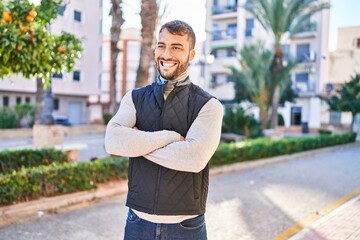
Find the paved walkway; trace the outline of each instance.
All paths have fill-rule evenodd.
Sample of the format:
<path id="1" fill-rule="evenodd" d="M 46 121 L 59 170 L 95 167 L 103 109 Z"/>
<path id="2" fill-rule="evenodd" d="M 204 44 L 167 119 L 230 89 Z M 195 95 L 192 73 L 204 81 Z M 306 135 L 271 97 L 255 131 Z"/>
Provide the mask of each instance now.
<path id="1" fill-rule="evenodd" d="M 354 198 L 318 220 L 311 224 L 307 227 L 293 236 L 290 240 L 346 240 L 360 240 L 360 194 Z"/>

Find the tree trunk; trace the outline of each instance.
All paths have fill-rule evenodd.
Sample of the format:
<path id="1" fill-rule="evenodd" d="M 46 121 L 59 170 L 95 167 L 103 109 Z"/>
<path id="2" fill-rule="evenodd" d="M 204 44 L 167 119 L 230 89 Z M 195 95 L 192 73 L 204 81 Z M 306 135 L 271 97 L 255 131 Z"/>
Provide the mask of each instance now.
<path id="1" fill-rule="evenodd" d="M 36 86 L 36 96 L 35 117 L 35 124 L 41 124 L 42 115 L 43 109 L 43 97 L 44 95 L 43 82 L 41 78 L 37 78 L 36 81 L 37 85 Z"/>
<path id="2" fill-rule="evenodd" d="M 280 98 L 280 86 L 277 84 L 275 87 L 275 88 L 272 99 L 271 117 L 271 119 L 270 128 L 274 128 L 275 129 L 278 125 L 278 110 Z"/>
<path id="3" fill-rule="evenodd" d="M 276 78 L 275 77 L 278 72 L 283 66 L 282 62 L 283 60 L 283 53 L 280 44 L 276 44 L 275 49 L 275 53 L 273 61 L 271 66 L 271 70 L 272 78 L 274 82 L 274 86 L 272 98 L 271 114 L 271 118 L 270 127 L 275 129 L 278 125 L 278 110 L 280 98 L 280 87 L 278 82 Z"/>
<path id="4" fill-rule="evenodd" d="M 142 0 L 141 11 L 140 16 L 141 14 L 142 31 L 141 29 L 142 35 L 142 41 L 141 46 L 139 66 L 138 65 L 136 80 L 135 84 L 135 88 L 143 87 L 149 84 L 149 71 L 151 62 L 153 58 L 154 47 L 153 46 L 154 33 L 156 25 L 157 17 L 157 7 L 156 0 Z"/>
<path id="5" fill-rule="evenodd" d="M 109 91 L 110 97 L 110 107 L 109 112 L 114 115 L 118 107 L 118 103 L 116 101 L 116 97 L 117 91 L 116 87 L 117 77 L 117 62 L 118 56 L 120 51 L 117 45 L 120 39 L 121 26 L 124 22 L 122 15 L 122 11 L 121 6 L 122 0 L 111 0 L 112 6 L 110 10 L 110 14 L 108 14 L 112 16 L 112 20 L 110 46 L 110 87 Z"/>
<path id="6" fill-rule="evenodd" d="M 259 106 L 259 117 L 261 124 L 262 128 L 265 129 L 268 127 L 268 112 L 267 108 L 263 106 Z"/>

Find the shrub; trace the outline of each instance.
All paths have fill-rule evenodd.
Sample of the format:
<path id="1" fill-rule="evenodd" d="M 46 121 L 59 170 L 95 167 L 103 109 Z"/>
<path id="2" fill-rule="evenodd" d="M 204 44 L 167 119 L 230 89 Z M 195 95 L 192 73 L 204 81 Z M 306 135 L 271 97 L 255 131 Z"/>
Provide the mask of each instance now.
<path id="1" fill-rule="evenodd" d="M 107 125 L 110 120 L 111 120 L 112 116 L 112 114 L 107 112 L 103 113 L 103 120 L 105 125 Z"/>
<path id="2" fill-rule="evenodd" d="M 323 129 L 319 129 L 318 132 L 320 135 L 331 135 L 332 133 L 332 131 L 331 130 Z"/>
<path id="3" fill-rule="evenodd" d="M 217 166 L 231 163 L 271 157 L 281 155 L 294 153 L 309 150 L 353 142 L 356 140 L 356 133 L 345 133 L 347 134 L 331 135 L 322 135 L 314 137 L 290 138 L 286 138 L 276 141 L 272 141 L 264 138 L 253 140 L 249 140 L 238 143 L 221 143 L 210 161 L 210 166 Z"/>
<path id="4" fill-rule="evenodd" d="M 127 178 L 128 159 L 120 158 L 116 158 L 102 159 L 91 162 L 63 163 L 62 164 L 56 163 L 46 166 L 40 166 L 32 168 L 24 168 L 17 172 L 0 175 L 0 204 L 8 204 L 35 199 L 41 196 L 51 196 L 83 190 L 88 190 L 96 188 L 96 184 L 112 180 L 123 179 Z"/>
<path id="5" fill-rule="evenodd" d="M 278 113 L 278 126 L 284 126 L 285 124 L 284 118 L 283 118 L 282 114 Z"/>
<path id="6" fill-rule="evenodd" d="M 66 154 L 59 150 L 56 150 L 52 148 L 46 148 L 42 149 L 32 149 L 14 150 L 10 150 L 0 151 L 0 173 L 5 173 L 14 171 L 18 171 L 22 168 L 35 167 L 41 165 L 49 165 L 55 162 L 59 163 L 68 161 Z"/>
<path id="7" fill-rule="evenodd" d="M 14 107 L 14 111 L 17 117 L 17 127 L 32 127 L 32 126 L 34 123 L 35 109 L 35 105 L 28 103 L 24 103 L 20 104 L 16 104 Z"/>
<path id="8" fill-rule="evenodd" d="M 0 109 L 0 129 L 7 129 L 16 128 L 17 126 L 17 120 L 16 116 L 9 108 L 5 107 L 5 108 Z"/>
<path id="9" fill-rule="evenodd" d="M 258 137 L 263 136 L 263 134 L 260 122 L 256 120 L 253 116 L 249 115 L 246 114 L 244 109 L 236 107 L 225 108 L 225 113 L 224 115 L 222 128 L 222 132 L 227 133 L 234 133 L 238 134 L 243 135 L 250 138 L 254 138 Z"/>

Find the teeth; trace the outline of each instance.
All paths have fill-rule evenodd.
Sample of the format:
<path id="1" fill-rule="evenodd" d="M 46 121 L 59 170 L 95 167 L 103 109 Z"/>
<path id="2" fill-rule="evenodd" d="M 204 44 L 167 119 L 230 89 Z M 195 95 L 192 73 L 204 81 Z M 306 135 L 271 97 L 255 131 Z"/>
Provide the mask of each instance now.
<path id="1" fill-rule="evenodd" d="M 169 63 L 161 62 L 163 67 L 168 68 L 169 68 L 175 65 L 175 63 L 171 62 L 173 63 Z"/>

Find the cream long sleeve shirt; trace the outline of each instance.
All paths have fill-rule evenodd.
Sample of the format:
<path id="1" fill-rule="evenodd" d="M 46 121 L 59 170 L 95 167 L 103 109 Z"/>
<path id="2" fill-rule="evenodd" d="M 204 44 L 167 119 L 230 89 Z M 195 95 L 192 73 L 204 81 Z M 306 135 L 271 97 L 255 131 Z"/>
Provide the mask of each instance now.
<path id="1" fill-rule="evenodd" d="M 180 171 L 195 172 L 199 172 L 205 167 L 218 146 L 220 139 L 223 110 L 221 103 L 215 98 L 210 99 L 202 108 L 193 123 L 189 129 L 184 141 L 180 141 L 180 134 L 173 131 L 164 130 L 152 132 L 141 131 L 133 128 L 136 126 L 136 110 L 132 98 L 132 93 L 130 90 L 122 100 L 118 111 L 110 121 L 106 129 L 105 144 L 106 151 L 110 154 L 122 156 L 133 157 L 142 156 L 155 163 L 168 168 Z M 195 216 L 181 215 L 172 216 L 154 215 L 135 211 L 139 217 L 152 222 L 159 223 L 177 223 Z M 174 88 L 174 83 L 169 81 L 164 92 L 166 100 L 168 93 Z"/>

